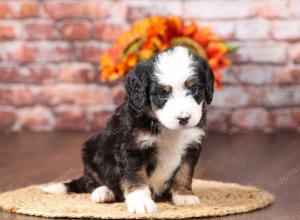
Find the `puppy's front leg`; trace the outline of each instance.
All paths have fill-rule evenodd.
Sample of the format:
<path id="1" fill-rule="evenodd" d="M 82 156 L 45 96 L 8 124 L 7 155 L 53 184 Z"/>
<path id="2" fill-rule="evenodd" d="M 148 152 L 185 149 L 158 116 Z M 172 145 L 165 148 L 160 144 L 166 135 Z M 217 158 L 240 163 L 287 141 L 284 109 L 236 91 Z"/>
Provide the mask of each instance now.
<path id="1" fill-rule="evenodd" d="M 130 213 L 146 213 L 146 212 L 150 213 L 156 211 L 156 205 L 152 199 L 150 189 L 147 183 L 147 176 L 144 164 L 143 163 L 143 157 L 137 152 L 127 152 L 125 160 L 126 162 L 125 166 L 124 175 L 122 178 L 121 184 L 127 206 Z"/>
<path id="2" fill-rule="evenodd" d="M 200 203 L 199 199 L 192 191 L 192 180 L 194 171 L 194 167 L 197 163 L 200 152 L 200 148 L 201 147 L 197 148 L 188 149 L 182 160 L 181 164 L 176 173 L 173 180 L 171 187 L 172 200 L 173 204 L 178 206 L 185 205 L 195 205 Z"/>

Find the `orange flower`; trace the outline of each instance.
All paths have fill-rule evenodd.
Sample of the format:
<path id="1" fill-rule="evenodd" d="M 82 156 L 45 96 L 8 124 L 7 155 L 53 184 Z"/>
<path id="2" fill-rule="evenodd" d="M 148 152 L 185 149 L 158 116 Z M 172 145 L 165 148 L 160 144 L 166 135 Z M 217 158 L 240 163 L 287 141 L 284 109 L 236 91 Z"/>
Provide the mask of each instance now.
<path id="1" fill-rule="evenodd" d="M 113 81 L 127 74 L 129 70 L 135 66 L 139 61 L 148 59 L 158 52 L 162 51 L 171 46 L 174 42 L 178 42 L 178 38 L 185 42 L 185 46 L 198 47 L 194 45 L 199 44 L 198 50 L 193 51 L 199 51 L 199 47 L 202 48 L 207 55 L 208 61 L 214 73 L 216 81 L 216 87 L 219 88 L 222 86 L 221 81 L 221 73 L 220 69 L 227 66 L 232 62 L 225 56 L 231 51 L 229 46 L 221 41 L 220 37 L 212 33 L 209 27 L 200 27 L 194 22 L 185 24 L 183 19 L 179 17 L 173 16 L 161 17 L 163 16 L 154 16 L 135 22 L 129 30 L 120 36 L 109 50 L 100 56 L 100 72 L 101 70 L 100 80 L 104 82 L 107 81 Z M 199 56 L 204 56 L 202 52 Z"/>
<path id="2" fill-rule="evenodd" d="M 192 23 L 184 27 L 183 34 L 185 36 L 191 37 L 192 36 L 197 32 L 198 28 L 195 22 L 192 22 Z"/>
<path id="3" fill-rule="evenodd" d="M 193 38 L 194 39 L 200 44 L 204 47 L 208 47 L 207 46 L 210 40 L 210 29 L 208 28 L 199 28 L 195 34 Z"/>
<path id="4" fill-rule="evenodd" d="M 215 84 L 214 86 L 218 89 L 222 88 L 222 82 L 221 84 L 222 77 L 221 72 L 217 69 L 216 69 L 212 72 L 214 72 L 215 80 Z"/>
<path id="5" fill-rule="evenodd" d="M 130 55 L 126 57 L 124 63 L 125 61 L 126 66 L 129 68 L 131 68 L 137 64 L 137 56 L 132 54 L 130 54 Z"/>
<path id="6" fill-rule="evenodd" d="M 148 59 L 153 56 L 153 51 L 150 49 L 144 49 L 140 51 L 139 54 L 142 60 L 144 60 Z"/>
<path id="7" fill-rule="evenodd" d="M 227 49 L 226 45 L 220 42 L 213 42 L 209 43 L 209 44 L 207 48 L 207 51 L 208 57 L 216 57 L 223 56 L 227 53 Z"/>

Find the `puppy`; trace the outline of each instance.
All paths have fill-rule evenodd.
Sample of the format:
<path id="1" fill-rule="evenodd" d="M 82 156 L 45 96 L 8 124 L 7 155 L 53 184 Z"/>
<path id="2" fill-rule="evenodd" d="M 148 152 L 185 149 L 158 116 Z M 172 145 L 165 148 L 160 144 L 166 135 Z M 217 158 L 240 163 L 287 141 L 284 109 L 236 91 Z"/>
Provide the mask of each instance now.
<path id="1" fill-rule="evenodd" d="M 179 46 L 164 51 L 145 62 L 140 63 L 129 73 L 125 85 L 128 96 L 123 104 L 118 107 L 102 132 L 88 140 L 84 145 L 82 156 L 84 167 L 83 176 L 68 183 L 51 185 L 44 188 L 45 193 L 60 193 L 73 192 L 77 193 L 90 192 L 92 201 L 99 203 L 119 201 L 125 201 L 130 213 L 143 213 L 156 211 L 155 200 L 170 198 L 174 205 L 194 205 L 199 203 L 199 199 L 193 194 L 191 186 L 194 169 L 199 157 L 201 149 L 201 144 L 206 124 L 206 105 L 212 102 L 214 87 L 214 75 L 206 60 L 191 53 L 187 48 Z"/>

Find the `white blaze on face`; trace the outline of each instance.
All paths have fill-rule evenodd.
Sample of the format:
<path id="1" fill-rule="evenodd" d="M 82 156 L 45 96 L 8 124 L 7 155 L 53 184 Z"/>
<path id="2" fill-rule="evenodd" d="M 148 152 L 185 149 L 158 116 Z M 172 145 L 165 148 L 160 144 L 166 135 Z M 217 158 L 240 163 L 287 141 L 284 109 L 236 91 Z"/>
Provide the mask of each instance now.
<path id="1" fill-rule="evenodd" d="M 187 49 L 183 47 L 176 47 L 172 51 L 161 54 L 158 58 L 157 64 L 155 70 L 155 75 L 158 80 L 158 83 L 164 85 L 168 85 L 172 87 L 172 92 L 164 106 L 164 107 L 155 111 L 156 115 L 160 121 L 163 125 L 170 129 L 178 129 L 182 127 L 179 123 L 178 117 L 183 117 L 190 116 L 189 122 L 183 127 L 193 127 L 196 126 L 199 122 L 202 116 L 202 107 L 203 101 L 199 105 L 191 94 L 187 96 L 188 90 L 185 86 L 185 82 L 191 77 L 196 74 L 195 73 L 191 66 L 192 60 L 188 53 Z"/>

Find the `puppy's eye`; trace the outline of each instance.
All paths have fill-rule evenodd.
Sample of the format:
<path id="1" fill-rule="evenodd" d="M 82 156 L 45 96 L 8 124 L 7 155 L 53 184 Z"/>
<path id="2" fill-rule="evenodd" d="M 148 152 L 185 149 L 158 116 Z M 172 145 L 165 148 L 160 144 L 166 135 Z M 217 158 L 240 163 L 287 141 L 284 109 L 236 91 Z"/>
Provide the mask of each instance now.
<path id="1" fill-rule="evenodd" d="M 191 94 L 194 95 L 198 93 L 199 89 L 198 85 L 194 85 L 190 90 Z"/>
<path id="2" fill-rule="evenodd" d="M 167 99 L 168 97 L 168 93 L 166 92 L 161 91 L 163 92 L 158 93 L 158 97 L 161 99 Z"/>
<path id="3" fill-rule="evenodd" d="M 193 86 L 190 88 L 190 90 L 189 94 L 194 95 L 198 94 L 198 92 L 201 92 L 199 91 L 204 90 L 205 86 L 201 84 L 197 84 Z"/>

